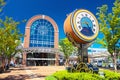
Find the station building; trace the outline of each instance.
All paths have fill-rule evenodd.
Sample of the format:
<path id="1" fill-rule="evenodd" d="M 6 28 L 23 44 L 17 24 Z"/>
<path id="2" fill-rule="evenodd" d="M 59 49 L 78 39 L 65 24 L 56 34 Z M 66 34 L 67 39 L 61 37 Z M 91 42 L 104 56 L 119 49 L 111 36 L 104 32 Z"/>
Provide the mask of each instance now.
<path id="1" fill-rule="evenodd" d="M 36 15 L 29 19 L 26 25 L 25 30 L 25 34 L 23 48 L 23 57 L 22 61 L 23 65 L 32 66 L 40 66 L 55 65 L 59 65 L 58 43 L 58 38 L 59 32 L 58 27 L 56 23 L 53 19 L 48 16 L 44 15 Z"/>

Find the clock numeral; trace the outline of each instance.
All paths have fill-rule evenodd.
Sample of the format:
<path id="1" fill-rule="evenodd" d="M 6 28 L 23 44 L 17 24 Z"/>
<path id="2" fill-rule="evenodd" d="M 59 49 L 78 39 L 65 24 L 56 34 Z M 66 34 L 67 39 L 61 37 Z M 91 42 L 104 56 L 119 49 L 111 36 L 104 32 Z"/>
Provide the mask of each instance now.
<path id="1" fill-rule="evenodd" d="M 76 22 L 79 24 L 80 24 L 80 22 Z"/>
<path id="2" fill-rule="evenodd" d="M 77 26 L 79 27 L 80 30 L 81 28 L 81 26 Z"/>
<path id="3" fill-rule="evenodd" d="M 78 17 L 79 19 L 81 18 L 79 17 Z"/>
<path id="4" fill-rule="evenodd" d="M 85 14 L 86 18 L 88 15 L 89 14 Z"/>
<path id="5" fill-rule="evenodd" d="M 81 14 L 82 17 L 85 15 Z"/>
<path id="6" fill-rule="evenodd" d="M 93 32 L 95 32 L 95 29 L 93 27 Z"/>
<path id="7" fill-rule="evenodd" d="M 94 22 L 94 20 L 91 21 Z"/>
<path id="8" fill-rule="evenodd" d="M 91 18 L 91 17 L 92 16 L 88 17 Z"/>

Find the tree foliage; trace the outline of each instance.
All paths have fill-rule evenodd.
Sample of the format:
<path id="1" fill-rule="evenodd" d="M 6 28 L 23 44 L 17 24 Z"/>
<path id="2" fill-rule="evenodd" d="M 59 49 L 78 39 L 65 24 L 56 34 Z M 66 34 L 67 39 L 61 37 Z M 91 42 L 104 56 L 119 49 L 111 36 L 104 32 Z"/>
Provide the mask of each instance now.
<path id="1" fill-rule="evenodd" d="M 10 57 L 14 56 L 15 52 L 16 54 L 17 48 L 16 50 L 17 47 L 20 43 L 20 39 L 22 36 L 22 35 L 17 28 L 17 27 L 19 23 L 19 22 L 14 21 L 12 18 L 10 18 L 6 17 L 5 20 L 0 19 L 0 55 L 5 58 L 12 58 Z"/>
<path id="2" fill-rule="evenodd" d="M 70 41 L 66 38 L 65 38 L 61 40 L 60 41 L 59 43 L 60 47 L 60 51 L 62 51 L 63 52 L 66 59 L 70 58 L 69 57 L 75 49 L 75 48 Z"/>
<path id="3" fill-rule="evenodd" d="M 114 6 L 112 8 L 112 12 L 109 12 L 108 10 L 108 6 L 106 5 L 101 6 L 103 7 L 98 7 L 98 14 L 97 12 L 99 22 L 100 30 L 100 31 L 104 36 L 101 42 L 100 40 L 99 43 L 100 43 L 108 49 L 108 51 L 111 55 L 112 59 L 114 63 L 114 67 L 115 71 L 117 70 L 116 65 L 117 67 L 116 62 L 116 56 L 117 50 L 115 50 L 119 48 L 116 47 L 117 42 L 118 43 L 120 39 L 120 10 L 119 12 L 120 8 L 120 0 L 116 0 L 114 3 Z"/>
<path id="4" fill-rule="evenodd" d="M 112 12 L 109 13 L 108 8 L 108 6 L 106 5 L 101 6 L 103 7 L 98 7 L 98 14 L 97 12 L 99 22 L 100 30 L 100 31 L 104 36 L 102 40 L 100 42 L 100 39 L 98 40 L 100 44 L 101 44 L 106 47 L 111 55 L 113 55 L 114 51 L 115 53 L 115 48 L 118 41 L 119 41 L 120 35 L 120 10 L 119 12 L 120 8 L 120 0 L 116 0 L 114 3 L 114 6 L 112 8 Z"/>
<path id="5" fill-rule="evenodd" d="M 3 8 L 4 7 L 6 3 L 5 0 L 0 0 L 0 12 L 2 12 Z"/>
<path id="6" fill-rule="evenodd" d="M 15 21 L 11 18 L 6 17 L 5 20 L 0 19 L 0 57 L 2 58 L 1 62 L 2 60 L 2 71 L 4 71 L 6 66 L 5 67 L 6 63 L 5 60 L 8 59 L 9 60 L 8 63 L 8 65 L 11 58 L 12 57 L 14 56 L 16 52 L 20 51 L 20 49 L 16 49 L 17 45 L 18 47 L 20 43 L 20 37 L 22 37 L 22 36 L 17 28 L 18 24 L 20 23 Z M 6 1 L 4 0 L 0 0 L 0 14 L 2 12 L 5 5 L 6 5 Z"/>

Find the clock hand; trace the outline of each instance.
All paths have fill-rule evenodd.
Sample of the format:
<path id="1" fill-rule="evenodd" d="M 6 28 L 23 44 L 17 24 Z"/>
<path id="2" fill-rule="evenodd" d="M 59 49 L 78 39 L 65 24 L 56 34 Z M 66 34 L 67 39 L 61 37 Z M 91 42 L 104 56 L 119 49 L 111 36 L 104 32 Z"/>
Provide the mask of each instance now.
<path id="1" fill-rule="evenodd" d="M 90 27 L 86 21 L 85 23 L 87 26 L 87 27 L 91 28 Z"/>

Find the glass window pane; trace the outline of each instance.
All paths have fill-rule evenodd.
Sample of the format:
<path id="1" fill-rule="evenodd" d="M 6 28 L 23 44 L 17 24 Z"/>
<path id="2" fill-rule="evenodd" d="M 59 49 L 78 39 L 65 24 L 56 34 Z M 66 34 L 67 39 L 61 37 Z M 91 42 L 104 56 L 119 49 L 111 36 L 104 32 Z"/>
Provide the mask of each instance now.
<path id="1" fill-rule="evenodd" d="M 29 46 L 32 47 L 52 47 L 53 49 L 54 45 L 54 29 L 52 24 L 48 21 L 44 19 L 41 19 L 34 21 L 31 26 L 30 33 L 30 42 Z"/>

